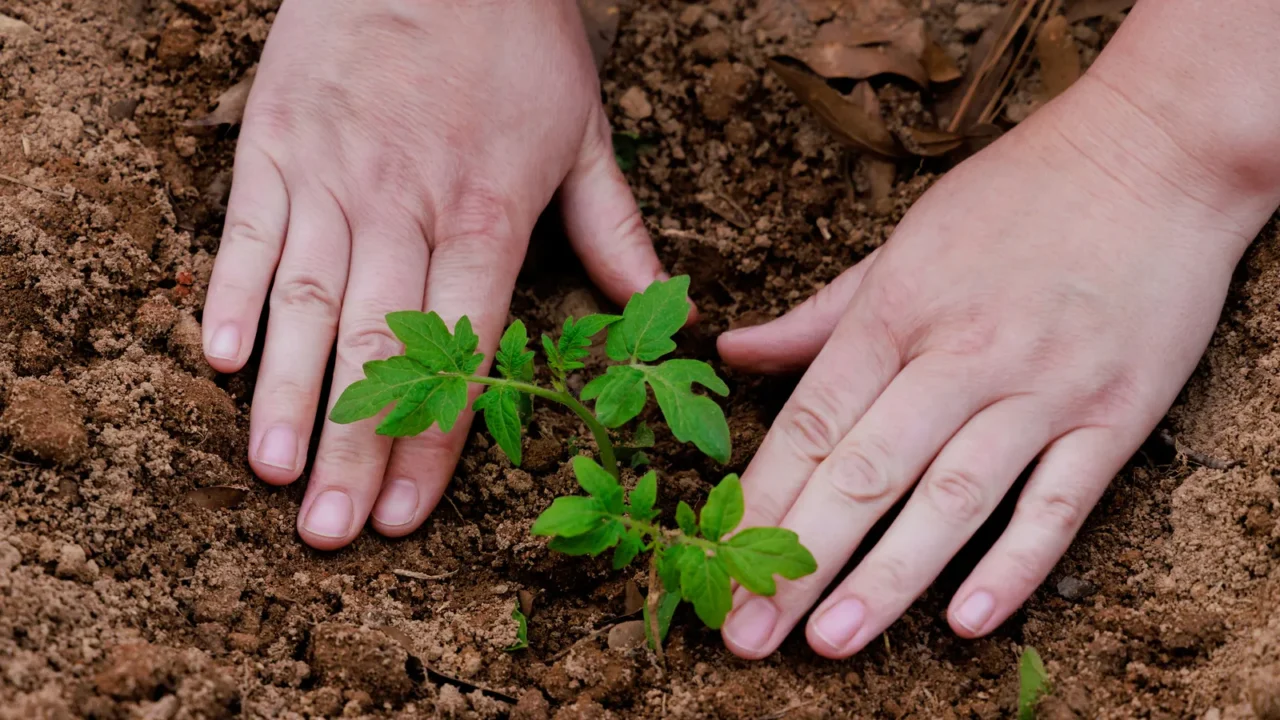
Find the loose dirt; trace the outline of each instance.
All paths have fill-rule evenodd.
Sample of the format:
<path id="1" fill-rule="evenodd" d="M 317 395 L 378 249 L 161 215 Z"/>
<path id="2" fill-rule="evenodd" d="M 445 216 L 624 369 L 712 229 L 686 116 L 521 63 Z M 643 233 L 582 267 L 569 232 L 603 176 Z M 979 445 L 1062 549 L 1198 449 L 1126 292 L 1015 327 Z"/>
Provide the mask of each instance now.
<path id="1" fill-rule="evenodd" d="M 255 65 L 278 0 L 0 0 L 0 139 L 0 176 L 0 218 L 0 718 L 441 717 L 478 718 L 997 718 L 1014 714 L 1017 653 L 1030 643 L 1044 656 L 1054 686 L 1041 717 L 1280 717 L 1280 487 L 1280 374 L 1280 238 L 1268 228 L 1243 263 L 1211 351 L 1161 430 L 1114 483 L 1067 556 L 1027 606 L 991 637 L 974 643 L 955 639 L 942 619 L 946 601 L 982 549 L 972 547 L 881 641 L 848 662 L 823 661 L 797 636 L 763 663 L 737 660 L 687 612 L 676 617 L 664 670 L 643 649 L 609 650 L 607 626 L 624 612 L 628 581 L 647 582 L 642 571 L 612 573 L 604 563 L 554 556 L 526 533 L 533 516 L 573 483 L 565 468 L 582 429 L 557 414 L 537 415 L 524 469 L 513 469 L 485 438 L 473 434 L 445 501 L 420 532 L 398 542 L 367 533 L 341 553 L 317 553 L 300 544 L 293 527 L 304 483 L 277 489 L 256 481 L 244 460 L 255 369 L 218 377 L 200 359 L 199 318 L 230 180 L 234 131 L 188 127 Z M 780 38 L 823 21 L 825 2 L 710 0 L 702 3 L 623 3 L 618 41 L 603 73 L 606 102 L 618 127 L 653 139 L 629 174 L 667 267 L 690 275 L 703 320 L 684 340 L 691 354 L 713 360 L 716 332 L 778 316 L 883 242 L 940 168 L 930 161 L 904 161 L 884 203 L 851 190 L 842 150 L 764 65 Z M 553 329 L 566 312 L 601 305 L 549 222 L 536 241 L 513 308 L 536 331 Z M 790 383 L 733 375 L 727 408 L 736 446 L 730 469 L 742 470 L 787 395 Z M 907 5 L 960 65 L 994 12 L 990 4 L 921 0 Z M 721 469 L 660 432 L 653 462 L 666 472 L 662 507 L 700 502 Z M 924 112 L 919 91 L 876 83 L 886 117 L 913 122 Z M 1075 24 L 1072 34 L 1086 66 L 1120 20 L 1108 15 Z M 530 609 L 529 650 L 503 652 L 516 638 L 510 609 L 522 599 Z M 1004 117 L 1026 116 L 1037 93 L 1034 78 L 1016 92 Z M 888 0 L 866 0 L 860 12 L 898 11 Z"/>

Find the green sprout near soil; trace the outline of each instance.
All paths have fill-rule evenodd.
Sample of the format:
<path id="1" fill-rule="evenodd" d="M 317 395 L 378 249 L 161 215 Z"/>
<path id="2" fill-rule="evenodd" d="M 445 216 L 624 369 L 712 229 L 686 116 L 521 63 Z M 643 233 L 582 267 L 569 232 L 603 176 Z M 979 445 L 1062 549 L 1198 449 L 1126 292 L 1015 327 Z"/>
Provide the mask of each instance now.
<path id="1" fill-rule="evenodd" d="M 1049 691 L 1049 682 L 1047 672 L 1040 656 L 1034 647 L 1027 646 L 1021 656 L 1019 666 L 1019 675 L 1020 687 L 1018 703 L 1018 720 L 1035 720 L 1037 704 L 1043 695 Z"/>
<path id="2" fill-rule="evenodd" d="M 521 610 L 519 601 L 517 601 L 512 611 L 511 618 L 517 622 L 517 637 L 515 642 L 510 646 L 504 649 L 507 653 L 529 648 L 528 635 L 528 622 L 527 618 Z"/>
<path id="3" fill-rule="evenodd" d="M 514 465 L 521 464 L 521 437 L 530 420 L 535 397 L 568 407 L 587 427 L 596 442 L 600 463 L 585 456 L 573 457 L 572 470 L 586 495 L 559 497 L 535 520 L 530 533 L 550 538 L 549 548 L 566 554 L 595 556 L 613 548 L 613 568 L 624 568 L 643 552 L 650 552 L 648 597 L 643 611 L 648 642 L 661 659 L 663 641 L 679 602 L 689 601 L 700 619 L 711 628 L 720 628 L 732 606 L 731 578 L 756 595 L 771 596 L 777 591 L 774 575 L 793 580 L 816 571 L 816 562 L 792 530 L 755 526 L 734 533 L 744 514 L 743 491 L 736 475 L 728 475 L 713 489 L 699 515 L 682 500 L 677 507 L 675 529 L 657 525 L 657 473 L 647 472 L 624 497 L 619 458 L 634 467 L 650 460 L 640 449 L 654 445 L 653 431 L 640 422 L 628 447 L 616 447 L 609 432 L 637 418 L 647 405 L 650 390 L 672 435 L 721 463 L 728 463 L 731 452 L 729 428 L 722 409 L 712 398 L 694 392 L 695 384 L 723 397 L 729 389 L 707 362 L 673 358 L 652 364 L 677 349 L 673 337 L 688 320 L 688 276 L 656 282 L 630 299 L 621 315 L 596 314 L 565 320 L 559 340 L 541 336 L 551 387 L 535 384 L 534 358 L 524 324 L 517 319 L 504 331 L 495 358 L 498 377 L 475 375 L 485 356 L 475 351 L 480 341 L 464 315 L 450 332 L 438 314 L 412 311 L 389 313 L 387 324 L 405 347 L 405 354 L 364 364 L 365 378 L 346 388 L 329 415 L 335 423 L 349 423 L 373 417 L 390 404 L 395 406 L 376 428 L 380 435 L 412 437 L 436 425 L 448 433 L 466 406 L 469 383 L 486 387 L 471 407 L 482 414 L 489 433 Z M 612 363 L 575 396 L 567 383 L 571 373 L 584 368 L 593 337 L 607 330 L 605 351 Z M 594 413 L 582 403 L 594 402 Z"/>

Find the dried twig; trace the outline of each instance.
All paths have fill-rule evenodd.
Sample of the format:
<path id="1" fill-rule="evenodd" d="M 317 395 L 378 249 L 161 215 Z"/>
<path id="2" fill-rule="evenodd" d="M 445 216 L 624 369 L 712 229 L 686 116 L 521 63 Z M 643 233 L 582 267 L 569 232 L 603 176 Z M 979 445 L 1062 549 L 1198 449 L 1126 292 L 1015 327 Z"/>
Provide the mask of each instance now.
<path id="1" fill-rule="evenodd" d="M 436 575 L 431 575 L 415 571 L 404 569 L 393 569 L 392 573 L 398 576 L 403 577 L 420 580 L 429 581 L 439 580 L 451 577 L 457 573 L 457 569 Z"/>
<path id="2" fill-rule="evenodd" d="M 813 705 L 816 702 L 813 700 L 797 703 L 790 705 L 783 709 L 767 715 L 762 716 L 757 720 L 780 720 L 792 712 L 799 709 Z"/>
<path id="3" fill-rule="evenodd" d="M 968 113 L 970 106 L 976 98 L 979 88 L 983 86 L 1000 62 L 1012 41 L 1037 5 L 1039 0 L 1012 0 L 1006 11 L 1005 20 L 1001 27 L 998 38 L 974 75 L 952 117 L 947 129 L 951 132 L 957 132 Z"/>
<path id="4" fill-rule="evenodd" d="M 0 180 L 21 186 L 39 192 L 59 197 L 65 200 L 69 201 L 74 199 L 74 193 L 66 193 L 32 184 L 18 178 L 2 174 L 0 174 Z"/>
<path id="5" fill-rule="evenodd" d="M 1036 14 L 1021 45 L 1017 48 L 1013 60 L 992 97 L 977 120 L 977 124 L 990 123 L 1002 106 L 1007 94 L 1030 66 L 1030 61 L 1023 66 L 1022 61 L 1025 55 L 1029 60 L 1028 50 L 1032 47 L 1040 27 L 1047 17 L 1050 9 L 1054 4 L 1054 0 L 1032 0 L 1028 7 L 1023 10 L 1023 14 L 1014 30 L 1013 35 L 1024 24 L 1030 12 L 1036 9 Z"/>

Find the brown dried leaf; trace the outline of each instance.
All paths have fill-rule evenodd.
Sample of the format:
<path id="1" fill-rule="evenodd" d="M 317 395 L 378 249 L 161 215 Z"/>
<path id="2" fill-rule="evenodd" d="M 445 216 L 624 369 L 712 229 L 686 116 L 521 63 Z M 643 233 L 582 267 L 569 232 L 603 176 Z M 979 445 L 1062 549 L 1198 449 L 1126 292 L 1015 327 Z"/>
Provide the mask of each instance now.
<path id="1" fill-rule="evenodd" d="M 954 60 L 938 43 L 930 41 L 926 46 L 921 60 L 931 83 L 947 83 L 962 78 L 963 74 Z"/>
<path id="2" fill-rule="evenodd" d="M 1132 8 L 1137 0 L 1067 0 L 1065 12 L 1066 19 L 1069 23 L 1073 23 L 1105 15 L 1124 12 Z"/>
<path id="3" fill-rule="evenodd" d="M 802 66 L 797 68 L 794 60 L 786 57 L 768 59 L 767 64 L 817 117 L 820 121 L 839 141 L 856 150 L 873 153 L 885 158 L 903 157 L 903 151 L 879 117 L 872 118 L 861 108 L 847 100 L 827 84 L 825 80 Z"/>
<path id="4" fill-rule="evenodd" d="M 611 52 L 616 40 L 620 16 L 616 0 L 578 0 L 580 9 L 597 69 L 600 70 Z"/>
<path id="5" fill-rule="evenodd" d="M 1036 49 L 1040 65 L 1043 90 L 1043 100 L 1047 102 L 1065 91 L 1081 76 L 1081 61 L 1071 31 L 1070 24 L 1063 15 L 1055 15 L 1044 23 L 1037 34 Z"/>
<path id="6" fill-rule="evenodd" d="M 643 609 L 645 598 L 640 592 L 635 582 L 629 579 L 625 586 L 624 607 L 623 616 L 629 616 Z"/>
<path id="7" fill-rule="evenodd" d="M 883 44 L 890 43 L 896 38 L 892 28 L 871 26 L 855 26 L 844 20 L 836 20 L 820 26 L 813 40 L 814 45 L 833 43 L 849 46 L 859 46 Z"/>
<path id="8" fill-rule="evenodd" d="M 530 591 L 526 589 L 520 589 L 517 593 L 517 597 L 521 612 L 527 617 L 531 617 L 533 613 L 534 594 Z"/>
<path id="9" fill-rule="evenodd" d="M 202 118 L 184 123 L 188 127 L 210 127 L 222 125 L 236 125 L 240 123 L 249 97 L 256 73 L 256 66 L 248 71 L 240 81 L 218 96 L 216 108 L 211 112 Z"/>
<path id="10" fill-rule="evenodd" d="M 826 78 L 848 78 L 860 80 L 887 74 L 903 77 L 922 87 L 928 87 L 928 76 L 920 61 L 893 46 L 855 47 L 834 43 L 812 46 L 800 52 L 798 58 L 818 74 Z"/>
<path id="11" fill-rule="evenodd" d="M 186 502 L 201 508 L 213 510 L 234 508 L 240 504 L 247 495 L 247 489 L 229 486 L 213 486 L 192 490 L 184 494 L 183 498 Z"/>

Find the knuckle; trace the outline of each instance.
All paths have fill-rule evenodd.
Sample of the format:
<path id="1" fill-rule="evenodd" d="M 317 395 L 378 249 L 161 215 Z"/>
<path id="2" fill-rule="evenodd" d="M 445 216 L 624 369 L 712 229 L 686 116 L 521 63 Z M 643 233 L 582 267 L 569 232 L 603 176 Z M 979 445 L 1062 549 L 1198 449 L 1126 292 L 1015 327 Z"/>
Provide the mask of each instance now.
<path id="1" fill-rule="evenodd" d="M 281 242 L 281 238 L 277 234 L 269 232 L 256 220 L 250 217 L 237 216 L 228 218 L 223 233 L 223 243 L 233 245 L 246 245 L 258 250 L 274 253 Z"/>
<path id="2" fill-rule="evenodd" d="M 1084 520 L 1086 509 L 1078 500 L 1060 493 L 1054 493 L 1041 496 L 1032 496 L 1024 499 L 1022 510 L 1036 526 L 1049 528 L 1059 532 L 1073 534 Z"/>
<path id="3" fill-rule="evenodd" d="M 819 383 L 810 389 L 799 390 L 792 396 L 791 407 L 781 425 L 786 437 L 800 456 L 814 462 L 821 462 L 829 456 L 839 441 L 843 433 L 838 418 L 841 412 L 841 404 L 838 399 L 842 395 L 829 385 Z"/>
<path id="4" fill-rule="evenodd" d="M 299 273 L 280 278 L 273 289 L 270 302 L 272 311 L 291 311 L 336 320 L 341 302 L 337 294 L 324 282 L 314 275 Z"/>
<path id="5" fill-rule="evenodd" d="M 513 236 L 512 216 L 508 206 L 508 201 L 503 194 L 490 187 L 479 185 L 474 185 L 457 193 L 454 199 L 443 206 L 438 216 L 434 236 L 434 246 L 438 248 L 461 242 L 474 246 L 488 246 L 495 249 L 507 243 Z"/>
<path id="6" fill-rule="evenodd" d="M 317 473 L 322 468 L 328 468 L 331 476 L 344 478 L 351 482 L 360 483 L 372 478 L 379 465 L 376 449 L 378 445 L 390 441 L 379 436 L 365 437 L 353 437 L 334 437 L 321 448 L 316 461 Z M 362 477 L 361 471 L 367 471 L 369 478 Z"/>
<path id="7" fill-rule="evenodd" d="M 1007 586 L 1014 588 L 1034 588 L 1042 582 L 1048 571 L 1037 556 L 1025 550 L 1012 550 L 1007 553 L 1005 561 L 1006 566 L 1003 570 L 1007 579 Z"/>
<path id="8" fill-rule="evenodd" d="M 386 358 L 399 353 L 401 346 L 399 341 L 383 322 L 371 320 L 362 320 L 340 332 L 337 349 L 339 356 L 359 362 Z"/>
<path id="9" fill-rule="evenodd" d="M 980 518 L 986 506 L 986 489 L 979 479 L 967 470 L 952 469 L 928 474 L 922 482 L 921 491 L 942 517 L 960 524 L 968 524 Z"/>
<path id="10" fill-rule="evenodd" d="M 914 596 L 917 591 L 912 573 L 907 563 L 902 558 L 894 556 L 888 556 L 868 561 L 867 569 L 868 585 L 875 588 L 876 594 L 885 598 L 900 598 Z"/>
<path id="11" fill-rule="evenodd" d="M 889 455 L 884 443 L 875 437 L 855 442 L 847 442 L 838 446 L 824 464 L 829 468 L 823 473 L 831 487 L 840 497 L 853 504 L 875 503 L 887 499 L 894 489 L 887 467 Z"/>

